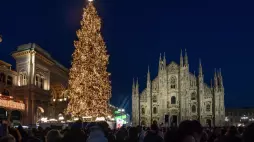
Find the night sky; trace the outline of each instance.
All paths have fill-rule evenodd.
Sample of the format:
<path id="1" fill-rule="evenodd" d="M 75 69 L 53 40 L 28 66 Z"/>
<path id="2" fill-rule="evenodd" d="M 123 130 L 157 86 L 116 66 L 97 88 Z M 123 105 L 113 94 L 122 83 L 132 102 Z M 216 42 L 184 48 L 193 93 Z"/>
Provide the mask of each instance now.
<path id="1" fill-rule="evenodd" d="M 180 50 L 186 48 L 188 52 L 190 67 L 190 72 L 198 71 L 198 59 L 202 59 L 204 73 L 206 82 L 210 85 L 210 80 L 213 76 L 214 72 L 214 68 L 222 68 L 222 72 L 224 79 L 226 107 L 233 107 L 254 106 L 254 95 L 253 91 L 254 71 L 253 62 L 254 48 L 254 11 L 253 6 L 254 2 L 238 1 L 191 0 L 96 0 L 95 5 L 103 21 L 103 26 L 102 31 L 110 57 L 110 61 L 109 70 L 112 74 L 111 78 L 112 82 L 113 92 L 112 103 L 130 110 L 131 104 L 132 79 L 138 77 L 141 86 L 140 91 L 146 86 L 146 79 L 147 67 L 149 64 L 153 79 L 157 75 L 158 63 L 160 53 L 166 52 L 167 64 L 171 61 L 175 61 L 179 63 Z M 64 65 L 69 68 L 71 61 L 71 55 L 74 49 L 73 42 L 76 38 L 76 31 L 80 26 L 81 17 L 86 0 L 0 0 L 0 34 L 3 35 L 3 41 L 0 45 L 0 59 L 15 65 L 14 59 L 9 55 L 19 45 L 31 42 L 35 42 L 50 53 L 54 58 Z"/>

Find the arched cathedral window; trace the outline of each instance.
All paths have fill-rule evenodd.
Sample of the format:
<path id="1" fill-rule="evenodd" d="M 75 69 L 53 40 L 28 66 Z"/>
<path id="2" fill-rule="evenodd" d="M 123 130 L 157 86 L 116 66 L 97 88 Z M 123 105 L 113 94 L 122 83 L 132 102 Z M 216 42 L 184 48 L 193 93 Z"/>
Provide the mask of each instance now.
<path id="1" fill-rule="evenodd" d="M 192 113 L 196 113 L 196 106 L 194 105 L 192 105 Z"/>
<path id="2" fill-rule="evenodd" d="M 153 113 L 156 114 L 157 114 L 157 108 L 155 107 L 153 107 Z"/>
<path id="3" fill-rule="evenodd" d="M 177 97 L 173 96 L 171 98 L 171 104 L 176 104 L 176 98 Z"/>
<path id="4" fill-rule="evenodd" d="M 152 98 L 152 100 L 155 104 L 157 101 L 157 96 L 154 95 Z"/>
<path id="5" fill-rule="evenodd" d="M 207 104 L 206 107 L 206 111 L 209 112 L 210 112 L 211 108 L 210 104 Z"/>
<path id="6" fill-rule="evenodd" d="M 141 112 L 144 116 L 145 112 L 145 108 L 142 108 L 141 111 Z"/>
<path id="7" fill-rule="evenodd" d="M 195 92 L 194 91 L 191 95 L 191 100 L 197 100 L 197 96 Z"/>
<path id="8" fill-rule="evenodd" d="M 176 77 L 174 76 L 172 76 L 170 82 L 170 87 L 173 89 L 177 88 L 177 84 Z"/>

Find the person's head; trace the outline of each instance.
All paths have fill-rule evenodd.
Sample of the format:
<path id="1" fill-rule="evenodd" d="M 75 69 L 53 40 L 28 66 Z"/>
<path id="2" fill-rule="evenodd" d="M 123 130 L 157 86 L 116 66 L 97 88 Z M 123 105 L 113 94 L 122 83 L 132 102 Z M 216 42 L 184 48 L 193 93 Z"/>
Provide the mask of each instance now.
<path id="1" fill-rule="evenodd" d="M 142 126 L 138 125 L 140 126 L 137 126 L 137 130 L 139 134 L 142 130 L 143 129 Z"/>
<path id="2" fill-rule="evenodd" d="M 201 124 L 197 121 L 195 120 L 193 121 L 187 120 L 180 123 L 178 132 L 179 134 L 179 140 L 182 141 L 183 139 L 187 139 L 189 140 L 194 139 L 198 142 L 199 142 L 201 138 L 203 133 L 203 129 Z"/>
<path id="3" fill-rule="evenodd" d="M 130 129 L 129 127 L 128 134 L 129 138 L 131 138 L 136 139 L 138 136 L 138 131 L 136 127 L 131 127 Z"/>
<path id="4" fill-rule="evenodd" d="M 11 135 L 9 135 L 2 137 L 0 140 L 0 142 L 16 142 L 15 138 Z"/>
<path id="5" fill-rule="evenodd" d="M 234 126 L 230 126 L 232 127 L 229 127 L 227 131 L 227 135 L 236 135 L 237 133 L 237 128 Z"/>
<path id="6" fill-rule="evenodd" d="M 239 134 L 243 134 L 244 130 L 245 129 L 241 126 L 237 128 L 239 129 L 238 130 Z"/>
<path id="7" fill-rule="evenodd" d="M 242 136 L 243 142 L 253 142 L 254 140 L 254 123 L 250 123 L 252 124 L 248 125 L 243 133 L 243 138 Z"/>
<path id="8" fill-rule="evenodd" d="M 59 142 L 60 141 L 62 137 L 59 131 L 57 130 L 50 130 L 47 134 L 46 138 L 46 142 Z"/>
<path id="9" fill-rule="evenodd" d="M 151 130 L 156 131 L 160 130 L 159 129 L 158 125 L 156 124 L 158 123 L 153 123 L 151 126 Z"/>
<path id="10" fill-rule="evenodd" d="M 217 136 L 221 135 L 221 128 L 216 127 L 214 130 L 214 135 Z"/>

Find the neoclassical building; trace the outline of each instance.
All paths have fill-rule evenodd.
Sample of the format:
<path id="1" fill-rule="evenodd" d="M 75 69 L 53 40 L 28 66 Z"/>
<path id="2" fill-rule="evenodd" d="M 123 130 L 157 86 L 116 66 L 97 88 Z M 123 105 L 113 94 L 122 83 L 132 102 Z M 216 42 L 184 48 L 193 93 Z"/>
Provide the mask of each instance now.
<path id="1" fill-rule="evenodd" d="M 25 104 L 25 110 L 19 110 L 21 114 L 21 121 L 25 124 L 34 124 L 40 120 L 41 118 L 46 116 L 52 118 L 57 118 L 58 115 L 62 113 L 67 104 L 67 97 L 66 90 L 68 83 L 68 69 L 62 65 L 52 58 L 50 54 L 44 50 L 38 45 L 34 43 L 30 43 L 19 46 L 16 51 L 12 53 L 12 57 L 16 60 L 16 69 L 12 71 L 11 65 L 3 61 L 0 61 L 0 93 L 5 96 L 11 96 L 14 100 L 21 101 Z M 12 109 L 10 108 L 3 108 L 6 109 Z"/>
<path id="2" fill-rule="evenodd" d="M 139 94 L 139 85 L 138 81 L 133 81 L 132 94 L 132 121 L 133 125 L 144 125 L 148 126 L 155 121 L 159 124 L 178 125 L 181 121 L 186 120 L 198 120 L 204 125 L 216 126 L 220 126 L 224 124 L 225 117 L 224 96 L 223 78 L 220 70 L 215 70 L 214 77 L 211 81 L 211 86 L 208 86 L 204 81 L 204 75 L 202 69 L 201 60 L 199 66 L 199 72 L 197 76 L 189 71 L 189 66 L 187 52 L 185 52 L 185 56 L 180 55 L 180 65 L 172 61 L 168 66 L 166 62 L 165 54 L 163 60 L 160 56 L 159 62 L 158 75 L 155 79 L 151 80 L 150 75 L 149 68 L 147 75 L 147 87 Z"/>

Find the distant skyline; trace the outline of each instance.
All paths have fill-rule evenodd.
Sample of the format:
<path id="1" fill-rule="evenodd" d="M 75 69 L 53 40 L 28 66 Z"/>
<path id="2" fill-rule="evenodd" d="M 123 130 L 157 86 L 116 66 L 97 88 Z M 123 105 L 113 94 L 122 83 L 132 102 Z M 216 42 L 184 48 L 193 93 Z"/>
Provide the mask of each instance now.
<path id="1" fill-rule="evenodd" d="M 95 4 L 103 23 L 102 33 L 107 46 L 108 53 L 110 54 L 110 63 L 108 69 L 111 73 L 113 99 L 111 99 L 113 104 L 119 106 L 126 104 L 126 108 L 130 113 L 132 84 L 133 78 L 139 77 L 140 91 L 144 89 L 146 82 L 147 69 L 149 64 L 152 79 L 157 75 L 159 55 L 165 51 L 168 65 L 171 61 L 179 62 L 180 50 L 186 48 L 188 53 L 191 72 L 198 71 L 198 67 L 199 59 L 201 59 L 206 83 L 210 86 L 210 79 L 213 78 L 215 68 L 221 68 L 224 81 L 225 91 L 225 101 L 226 107 L 237 107 L 254 106 L 254 92 L 252 88 L 254 77 L 253 57 L 254 51 L 254 16 L 253 2 L 237 1 L 206 1 L 202 0 L 194 1 L 182 0 L 178 1 L 168 0 L 139 0 L 135 1 L 119 0 L 96 0 Z M 76 31 L 80 26 L 80 22 L 85 4 L 85 0 L 47 0 L 39 1 L 29 0 L 23 1 L 16 0 L 12 1 L 0 1 L 0 34 L 3 35 L 3 41 L 0 45 L 0 59 L 10 63 L 14 66 L 15 62 L 10 55 L 12 51 L 16 50 L 17 46 L 31 42 L 36 43 L 51 54 L 51 56 L 69 69 L 72 58 L 71 55 L 74 49 L 73 42 L 76 38 Z"/>

